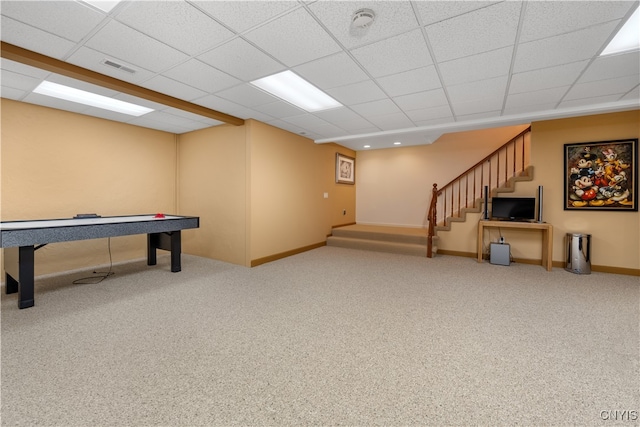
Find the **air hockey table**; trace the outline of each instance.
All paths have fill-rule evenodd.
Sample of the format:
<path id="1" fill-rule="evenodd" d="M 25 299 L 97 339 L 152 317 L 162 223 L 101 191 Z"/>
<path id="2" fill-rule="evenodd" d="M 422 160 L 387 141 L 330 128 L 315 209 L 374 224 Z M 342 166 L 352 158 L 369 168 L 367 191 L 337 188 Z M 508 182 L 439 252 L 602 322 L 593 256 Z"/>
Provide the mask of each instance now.
<path id="1" fill-rule="evenodd" d="M 156 249 L 171 251 L 171 272 L 181 272 L 181 230 L 199 228 L 199 217 L 154 214 L 148 215 L 113 216 L 103 217 L 98 216 L 78 217 L 66 219 L 58 219 L 0 222 L 0 248 L 4 248 L 4 265 L 6 277 L 6 294 L 18 293 L 18 307 L 22 309 L 34 306 L 34 255 L 36 250 L 50 243 L 142 234 L 147 234 L 147 265 L 156 265 Z"/>

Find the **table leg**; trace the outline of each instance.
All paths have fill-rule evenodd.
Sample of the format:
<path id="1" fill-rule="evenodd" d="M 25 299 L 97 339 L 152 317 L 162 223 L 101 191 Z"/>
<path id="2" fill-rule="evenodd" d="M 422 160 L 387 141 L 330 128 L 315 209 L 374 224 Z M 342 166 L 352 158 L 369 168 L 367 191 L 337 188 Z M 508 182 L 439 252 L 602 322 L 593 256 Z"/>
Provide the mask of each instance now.
<path id="1" fill-rule="evenodd" d="M 14 248 L 6 248 L 5 251 L 6 294 L 18 293 L 18 307 L 22 309 L 34 306 L 34 254 L 35 250 L 34 246 L 25 246 Z"/>
<path id="2" fill-rule="evenodd" d="M 156 250 L 161 249 L 166 250 L 171 252 L 171 272 L 181 272 L 181 233 L 178 229 L 178 231 L 163 233 L 152 233 L 148 234 L 148 265 L 156 265 Z"/>
<path id="3" fill-rule="evenodd" d="M 156 265 L 157 261 L 156 254 L 156 250 L 158 246 L 158 239 L 159 241 L 158 233 L 148 233 L 147 236 L 147 244 L 148 242 L 147 248 L 148 260 L 147 264 L 150 266 L 152 265 Z"/>

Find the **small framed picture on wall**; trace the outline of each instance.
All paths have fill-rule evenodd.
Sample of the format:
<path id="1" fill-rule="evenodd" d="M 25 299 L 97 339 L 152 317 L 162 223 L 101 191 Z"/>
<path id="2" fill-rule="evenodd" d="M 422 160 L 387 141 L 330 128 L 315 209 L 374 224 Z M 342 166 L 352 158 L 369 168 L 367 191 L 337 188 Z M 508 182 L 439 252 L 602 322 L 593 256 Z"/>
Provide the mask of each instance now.
<path id="1" fill-rule="evenodd" d="M 637 169 L 638 155 L 638 139 L 619 140 L 564 144 L 564 210 L 599 211 L 638 211 L 637 197 L 638 175 Z"/>
<path id="2" fill-rule="evenodd" d="M 349 157 L 339 153 L 336 153 L 336 183 L 351 184 L 355 184 L 355 158 Z"/>

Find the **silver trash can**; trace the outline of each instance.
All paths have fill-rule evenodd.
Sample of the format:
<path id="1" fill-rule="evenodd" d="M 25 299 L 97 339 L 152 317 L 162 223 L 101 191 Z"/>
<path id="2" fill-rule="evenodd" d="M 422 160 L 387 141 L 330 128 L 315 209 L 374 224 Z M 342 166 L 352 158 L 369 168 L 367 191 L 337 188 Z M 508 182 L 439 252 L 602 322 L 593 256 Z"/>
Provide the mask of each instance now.
<path id="1" fill-rule="evenodd" d="M 566 233 L 566 249 L 567 258 L 565 270 L 578 274 L 591 274 L 591 262 L 590 258 L 591 246 L 591 234 L 586 234 Z"/>

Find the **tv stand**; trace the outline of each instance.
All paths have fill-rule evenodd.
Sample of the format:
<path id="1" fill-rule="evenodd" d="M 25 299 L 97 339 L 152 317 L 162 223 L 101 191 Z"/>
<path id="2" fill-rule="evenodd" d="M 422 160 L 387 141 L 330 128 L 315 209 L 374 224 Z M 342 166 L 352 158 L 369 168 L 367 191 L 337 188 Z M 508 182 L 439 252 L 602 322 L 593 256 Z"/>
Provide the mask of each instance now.
<path id="1" fill-rule="evenodd" d="M 533 222 L 505 221 L 480 220 L 478 224 L 477 249 L 477 262 L 483 262 L 483 256 L 484 228 L 508 228 L 530 230 L 542 230 L 542 265 L 548 272 L 552 270 L 553 226 L 547 223 Z"/>

